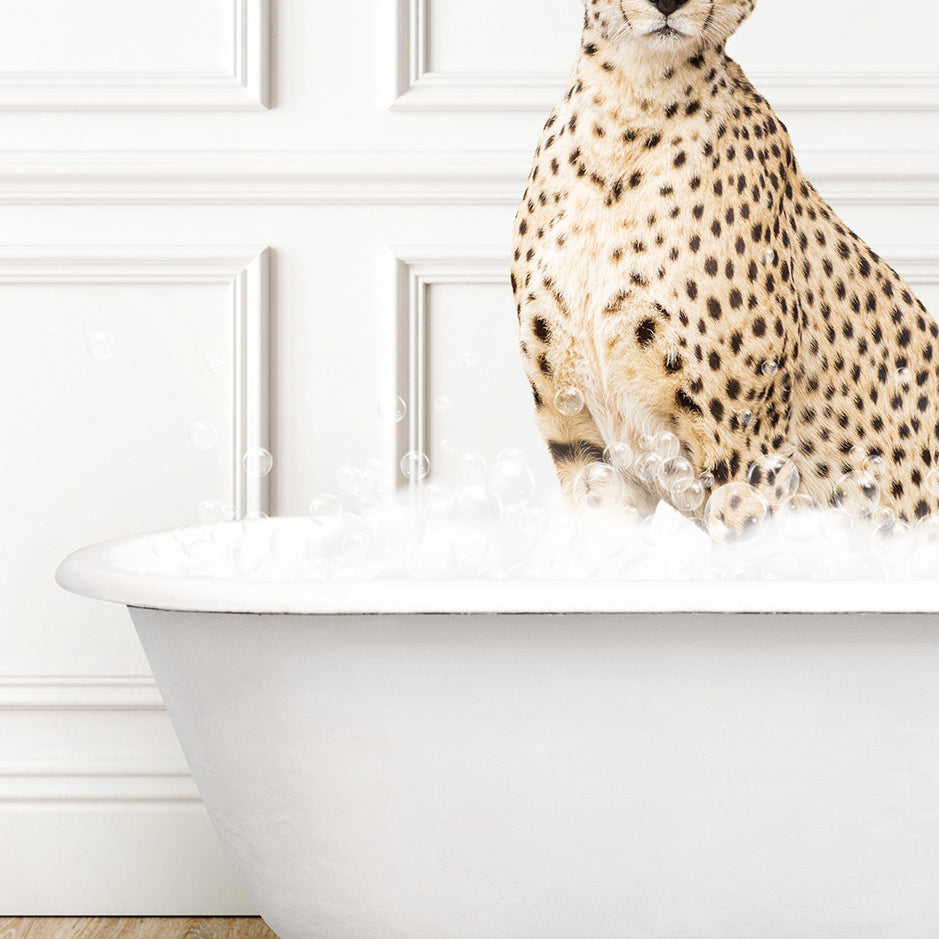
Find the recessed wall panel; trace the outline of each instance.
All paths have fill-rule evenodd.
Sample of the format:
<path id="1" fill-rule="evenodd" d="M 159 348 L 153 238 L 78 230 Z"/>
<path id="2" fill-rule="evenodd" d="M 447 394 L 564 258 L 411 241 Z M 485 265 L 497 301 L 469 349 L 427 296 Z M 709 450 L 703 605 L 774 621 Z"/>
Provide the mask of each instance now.
<path id="1" fill-rule="evenodd" d="M 28 3 L 4 4 L 3 28 L 0 32 L 0 61 L 3 71 L 80 71 L 84 72 L 129 71 L 231 71 L 235 38 L 234 31 L 233 0 L 162 0 L 158 2 L 124 2 L 120 0 L 85 0 L 77 3 L 66 0 L 32 0 Z"/>
<path id="2" fill-rule="evenodd" d="M 568 67 L 573 61 L 578 49 L 583 10 L 577 0 L 516 0 L 510 3 L 499 0 L 479 0 L 473 4 L 450 0 L 425 0 L 426 5 L 429 71 L 464 72 L 549 72 Z"/>
<path id="3" fill-rule="evenodd" d="M 730 41 L 727 51 L 750 71 L 757 73 L 785 73 L 797 77 L 804 72 L 815 74 L 830 73 L 939 75 L 934 53 L 934 39 L 939 26 L 939 7 L 910 0 L 895 0 L 874 12 L 868 7 L 849 7 L 839 3 L 820 3 L 815 0 L 761 0 L 751 18 Z"/>
<path id="4" fill-rule="evenodd" d="M 461 456 L 468 451 L 478 452 L 491 465 L 503 449 L 514 446 L 523 450 L 529 463 L 538 470 L 540 487 L 552 483 L 553 474 L 545 446 L 535 427 L 532 394 L 522 366 L 512 294 L 508 284 L 436 284 L 429 287 L 427 381 L 429 407 L 427 444 L 434 480 L 451 486 L 467 479 L 460 466 Z"/>
<path id="5" fill-rule="evenodd" d="M 910 0 L 895 0 L 876 17 L 876 29 L 869 11 L 809 0 L 761 0 L 750 21 L 730 40 L 729 51 L 756 73 L 836 72 L 889 73 L 939 73 L 933 54 L 934 37 L 939 29 L 939 8 Z M 424 0 L 428 42 L 427 69 L 434 72 L 554 72 L 567 70 L 577 52 L 584 7 L 576 0 L 517 0 L 509 4 L 495 0 L 483 0 L 470 4 L 453 0 Z"/>
<path id="6" fill-rule="evenodd" d="M 83 600 L 50 587 L 55 568 L 66 553 L 92 541 L 196 521 L 201 500 L 230 501 L 229 478 L 232 429 L 230 305 L 225 286 L 4 285 L 0 290 L 6 341 L 0 351 L 0 398 L 17 404 L 7 408 L 0 475 L 7 498 L 5 526 L 16 536 L 0 540 L 0 594 L 4 599 L 4 625 L 0 637 L 5 672 L 38 673 L 56 666 L 61 673 L 95 671 L 144 669 L 125 609 Z M 195 423 L 211 424 L 218 439 L 209 449 L 196 449 L 190 435 Z M 217 375 L 206 365 L 206 354 L 223 362 Z M 212 437 L 205 427 L 201 446 Z"/>
<path id="7" fill-rule="evenodd" d="M 939 69 L 935 68 L 930 41 L 939 26 L 939 13 L 935 8 L 901 0 L 876 16 L 876 28 L 868 11 L 800 0 L 783 3 L 763 0 L 752 18 L 730 40 L 728 48 L 767 97 L 784 113 L 799 111 L 934 111 L 939 105 Z M 544 111 L 551 108 L 563 90 L 576 55 L 583 7 L 573 0 L 528 0 L 503 6 L 492 0 L 470 6 L 450 0 L 414 0 L 402 5 L 399 74 L 408 76 L 395 108 L 441 110 Z"/>
<path id="8" fill-rule="evenodd" d="M 258 506 L 263 489 L 241 475 L 239 451 L 265 421 L 266 397 L 256 375 L 259 357 L 246 354 L 245 332 L 254 331 L 266 312 L 238 299 L 244 285 L 237 258 L 229 269 L 195 256 L 188 260 L 84 261 L 63 255 L 58 262 L 42 251 L 35 259 L 23 254 L 0 265 L 0 314 L 5 338 L 0 350 L 0 396 L 5 402 L 0 474 L 5 500 L 4 529 L 9 535 L 0 540 L 0 591 L 4 613 L 0 635 L 0 657 L 5 675 L 147 674 L 147 668 L 124 609 L 79 598 L 54 586 L 54 570 L 67 553 L 93 542 L 144 531 L 198 522 L 203 502 L 212 502 L 230 512 Z"/>

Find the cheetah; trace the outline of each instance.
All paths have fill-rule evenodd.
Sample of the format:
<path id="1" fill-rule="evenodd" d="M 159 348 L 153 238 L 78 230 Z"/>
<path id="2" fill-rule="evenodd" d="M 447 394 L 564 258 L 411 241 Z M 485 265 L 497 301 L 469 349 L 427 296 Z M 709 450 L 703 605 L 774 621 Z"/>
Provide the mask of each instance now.
<path id="1" fill-rule="evenodd" d="M 639 472 L 635 458 L 656 434 L 673 434 L 693 471 L 716 487 L 753 480 L 753 466 L 782 452 L 799 471 L 799 492 L 824 506 L 837 504 L 839 483 L 847 474 L 879 476 L 873 487 L 881 507 L 911 525 L 939 509 L 929 476 L 939 457 L 939 327 L 903 279 L 837 216 L 799 169 L 787 128 L 724 49 L 727 40 L 753 11 L 757 0 L 585 0 L 584 33 L 569 88 L 545 124 L 515 224 L 511 282 L 517 307 L 521 352 L 534 399 L 536 421 L 550 451 L 562 490 L 570 501 L 586 471 L 613 462 L 621 482 L 616 504 L 647 515 L 669 494 L 660 481 Z M 703 518 L 704 501 L 677 506 L 690 518 Z M 610 459 L 611 447 L 632 455 L 620 462 Z"/>

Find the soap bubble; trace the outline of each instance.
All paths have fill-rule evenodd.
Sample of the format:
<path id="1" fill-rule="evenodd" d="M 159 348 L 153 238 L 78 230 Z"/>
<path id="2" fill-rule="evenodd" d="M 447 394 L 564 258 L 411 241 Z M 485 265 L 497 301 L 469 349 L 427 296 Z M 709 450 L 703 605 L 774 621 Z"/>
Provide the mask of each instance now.
<path id="1" fill-rule="evenodd" d="M 276 526 L 271 533 L 270 540 L 270 550 L 271 556 L 277 565 L 288 572 L 294 573 L 307 558 L 311 552 L 312 546 L 309 532 L 304 526 L 291 525 Z"/>
<path id="2" fill-rule="evenodd" d="M 224 553 L 242 537 L 242 526 L 238 525 L 221 524 L 211 526 L 209 537 L 212 543 L 220 553 Z"/>
<path id="3" fill-rule="evenodd" d="M 507 570 L 497 565 L 488 565 L 479 570 L 477 575 L 480 579 L 484 580 L 503 581 L 508 580 L 509 574 Z"/>
<path id="4" fill-rule="evenodd" d="M 793 553 L 786 551 L 781 551 L 773 554 L 764 561 L 761 566 L 761 573 L 766 581 L 789 581 L 798 579 L 800 574 L 800 567 L 798 558 Z"/>
<path id="5" fill-rule="evenodd" d="M 875 454 L 866 458 L 863 462 L 861 468 L 863 472 L 875 479 L 881 479 L 886 475 L 887 469 L 887 464 L 885 459 L 881 455 Z"/>
<path id="6" fill-rule="evenodd" d="M 892 508 L 885 506 L 879 506 L 870 514 L 870 519 L 875 531 L 891 529 L 898 521 L 896 514 Z"/>
<path id="7" fill-rule="evenodd" d="M 245 453 L 242 461 L 247 477 L 256 479 L 265 477 L 270 473 L 273 467 L 273 458 L 269 451 L 263 448 L 255 448 Z"/>
<path id="8" fill-rule="evenodd" d="M 425 538 L 422 542 L 411 547 L 407 555 L 407 571 L 416 579 L 445 579 L 452 573 L 457 565 L 457 553 L 451 540 L 442 533 L 438 533 Z"/>
<path id="9" fill-rule="evenodd" d="M 345 535 L 342 542 L 342 552 L 344 557 L 352 562 L 360 562 L 366 560 L 369 555 L 371 547 L 371 540 L 368 534 L 363 531 L 352 531 Z"/>
<path id="10" fill-rule="evenodd" d="M 762 526 L 770 513 L 770 506 L 764 497 L 749 484 L 732 482 L 720 486 L 713 491 L 706 506 L 705 517 L 711 537 L 719 543 L 742 543 L 751 541 L 759 535 Z"/>
<path id="11" fill-rule="evenodd" d="M 570 417 L 576 416 L 582 412 L 585 406 L 585 400 L 582 392 L 577 388 L 573 386 L 569 386 L 560 390 L 555 397 L 555 404 L 558 410 L 562 415 Z"/>
<path id="12" fill-rule="evenodd" d="M 842 476 L 836 485 L 833 494 L 833 504 L 851 517 L 862 518 L 870 516 L 877 507 L 880 501 L 881 493 L 880 486 L 872 476 L 862 472 L 852 472 Z"/>
<path id="13" fill-rule="evenodd" d="M 243 574 L 251 574 L 260 570 L 267 558 L 268 552 L 268 545 L 256 538 L 243 538 L 233 547 L 233 561 L 237 570 Z"/>
<path id="14" fill-rule="evenodd" d="M 459 459 L 459 468 L 461 476 L 468 481 L 475 482 L 480 480 L 486 475 L 486 461 L 483 455 L 476 451 L 467 451 L 462 453 Z"/>
<path id="15" fill-rule="evenodd" d="M 155 556 L 159 558 L 173 559 L 178 557 L 180 548 L 183 542 L 182 536 L 178 537 L 169 537 L 162 535 L 153 540 L 152 550 Z"/>
<path id="16" fill-rule="evenodd" d="M 384 423 L 399 423 L 404 420 L 407 414 L 407 406 L 405 401 L 399 396 L 393 394 L 381 399 L 377 407 L 377 413 L 380 420 Z"/>
<path id="17" fill-rule="evenodd" d="M 695 469 L 689 461 L 683 457 L 678 456 L 663 462 L 660 467 L 658 477 L 661 484 L 668 493 L 680 493 L 690 488 L 695 481 L 696 477 Z"/>
<path id="18" fill-rule="evenodd" d="M 450 522 L 454 513 L 454 501 L 450 490 L 444 485 L 437 483 L 431 483 L 424 488 L 422 495 L 423 515 L 428 524 L 440 526 L 444 526 Z"/>
<path id="19" fill-rule="evenodd" d="M 103 361 L 112 358 L 116 351 L 116 341 L 113 335 L 109 332 L 102 330 L 98 330 L 89 334 L 86 341 L 86 348 L 91 358 L 97 361 Z"/>
<path id="20" fill-rule="evenodd" d="M 632 464 L 632 451 L 627 443 L 616 441 L 608 446 L 605 450 L 603 456 L 604 461 L 619 470 L 622 471 L 629 469 Z"/>
<path id="21" fill-rule="evenodd" d="M 771 248 L 767 248 L 761 252 L 760 261 L 763 266 L 772 266 L 777 260 L 777 254 L 775 250 Z"/>
<path id="22" fill-rule="evenodd" d="M 678 457 L 681 451 L 681 443 L 676 435 L 668 431 L 663 431 L 654 436 L 652 440 L 650 449 L 660 460 L 665 461 Z"/>
<path id="23" fill-rule="evenodd" d="M 444 413 L 450 410 L 452 403 L 452 399 L 446 395 L 437 395 L 434 399 L 434 409 L 439 413 Z"/>
<path id="24" fill-rule="evenodd" d="M 376 493 L 380 495 L 388 493 L 394 488 L 395 476 L 392 464 L 388 460 L 377 458 L 371 458 L 366 463 L 367 478 Z"/>
<path id="25" fill-rule="evenodd" d="M 400 465 L 401 471 L 405 478 L 412 481 L 421 480 L 427 477 L 430 471 L 430 461 L 426 454 L 420 451 L 410 451 L 402 457 Z"/>
<path id="26" fill-rule="evenodd" d="M 774 512 L 780 532 L 789 540 L 802 542 L 814 540 L 819 535 L 819 513 L 820 507 L 816 500 L 805 494 L 796 493 L 775 507 Z"/>
<path id="27" fill-rule="evenodd" d="M 535 494 L 535 477 L 523 460 L 500 459 L 489 475 L 489 489 L 505 511 L 509 511 L 521 508 L 531 502 Z"/>
<path id="28" fill-rule="evenodd" d="M 204 500 L 199 507 L 199 516 L 201 524 L 216 524 L 222 522 L 234 520 L 236 512 L 234 506 L 230 504 L 224 504 L 216 500 Z"/>
<path id="29" fill-rule="evenodd" d="M 699 478 L 704 489 L 709 490 L 713 488 L 716 482 L 714 474 L 709 471 L 705 471 Z"/>
<path id="30" fill-rule="evenodd" d="M 218 558 L 218 551 L 209 538 L 200 538 L 189 542 L 184 547 L 184 552 L 187 558 L 199 572 L 206 572 Z"/>
<path id="31" fill-rule="evenodd" d="M 462 355 L 461 359 L 464 365 L 469 368 L 474 368 L 478 366 L 479 362 L 479 357 L 475 352 L 467 351 Z"/>
<path id="32" fill-rule="evenodd" d="M 644 452 L 636 459 L 634 469 L 637 476 L 642 482 L 653 483 L 657 479 L 663 461 L 657 454 L 650 452 Z"/>
<path id="33" fill-rule="evenodd" d="M 939 468 L 930 471 L 927 475 L 925 480 L 924 487 L 928 493 L 934 496 L 939 496 Z"/>
<path id="34" fill-rule="evenodd" d="M 449 437 L 441 438 L 440 445 L 441 451 L 448 454 L 452 454 L 456 452 L 457 448 L 457 443 L 453 438 Z"/>
<path id="35" fill-rule="evenodd" d="M 502 514 L 502 506 L 484 487 L 480 486 L 460 487 L 455 497 L 455 508 L 457 520 L 470 528 L 484 529 L 498 522 Z"/>
<path id="36" fill-rule="evenodd" d="M 516 464 L 525 462 L 524 452 L 520 448 L 514 447 L 507 447 L 500 451 L 496 460 L 497 465 L 505 463 L 511 463 Z"/>
<path id="37" fill-rule="evenodd" d="M 850 451 L 848 455 L 850 463 L 856 468 L 860 469 L 867 458 L 868 455 L 866 450 L 860 446 L 855 446 Z"/>
<path id="38" fill-rule="evenodd" d="M 856 519 L 851 515 L 838 511 L 825 510 L 818 514 L 818 526 L 822 537 L 829 541 L 834 542 L 840 539 L 844 540 L 850 535 L 855 527 Z"/>
<path id="39" fill-rule="evenodd" d="M 885 515 L 879 515 L 882 509 L 877 509 L 871 518 L 876 527 L 873 533 L 872 544 L 875 552 L 882 558 L 894 564 L 907 562 L 911 559 L 917 548 L 917 543 L 911 526 L 899 519 L 888 509 L 892 517 Z"/>
<path id="40" fill-rule="evenodd" d="M 697 511 L 705 501 L 707 494 L 705 488 L 699 480 L 694 480 L 687 488 L 671 491 L 669 498 L 672 504 L 681 512 L 692 513 Z"/>
<path id="41" fill-rule="evenodd" d="M 770 505 L 774 506 L 788 499 L 796 493 L 800 484 L 800 475 L 795 463 L 776 453 L 770 453 L 759 457 L 750 464 L 747 479 L 749 484 L 758 490 Z"/>
<path id="42" fill-rule="evenodd" d="M 348 505 L 344 505 L 344 509 L 351 515 L 363 518 L 368 518 L 379 510 L 381 504 L 378 499 L 372 496 L 363 494 L 354 494 L 347 496 Z"/>
<path id="43" fill-rule="evenodd" d="M 344 493 L 353 495 L 362 492 L 365 488 L 370 475 L 370 470 L 368 475 L 359 468 L 351 465 L 344 465 L 337 470 L 336 479 L 337 485 L 340 491 Z"/>
<path id="44" fill-rule="evenodd" d="M 543 535 L 547 530 L 549 526 L 549 519 L 546 511 L 542 508 L 538 506 L 528 506 L 519 514 L 519 526 L 522 533 L 531 539 L 536 539 Z"/>
<path id="45" fill-rule="evenodd" d="M 455 546 L 457 553 L 459 565 L 465 569 L 476 570 L 489 561 L 490 547 L 490 540 L 487 530 L 477 530 L 471 528 L 460 531 L 459 539 Z"/>
<path id="46" fill-rule="evenodd" d="M 216 427 L 211 423 L 207 421 L 197 421 L 191 425 L 189 433 L 190 439 L 194 448 L 201 451 L 205 451 L 211 449 L 216 444 L 218 437 L 218 433 Z"/>
<path id="47" fill-rule="evenodd" d="M 606 463 L 595 462 L 584 467 L 576 476 L 573 483 L 573 499 L 576 506 L 591 510 L 611 510 L 621 503 L 623 495 L 623 482 L 619 473 Z"/>
<path id="48" fill-rule="evenodd" d="M 342 502 L 333 494 L 325 493 L 314 496 L 309 505 L 309 516 L 313 522 L 320 526 L 327 526 L 339 521 L 342 516 L 343 511 Z"/>
<path id="49" fill-rule="evenodd" d="M 742 409 L 736 412 L 736 421 L 738 426 L 742 428 L 748 428 L 754 419 L 753 412 L 747 409 Z"/>
<path id="50" fill-rule="evenodd" d="M 914 531 L 918 538 L 926 544 L 929 545 L 939 546 L 939 516 L 935 515 L 928 515 L 915 524 Z"/>
<path id="51" fill-rule="evenodd" d="M 762 363 L 761 368 L 761 373 L 767 377 L 774 377 L 778 372 L 778 363 L 774 360 L 767 360 Z"/>
<path id="52" fill-rule="evenodd" d="M 376 520 L 373 533 L 375 546 L 385 554 L 398 559 L 406 557 L 408 551 L 424 537 L 425 526 L 422 518 L 404 505 L 395 505 L 387 507 Z"/>
<path id="53" fill-rule="evenodd" d="M 896 373 L 896 381 L 901 384 L 906 384 L 910 383 L 912 376 L 911 370 L 905 366 L 898 369 Z"/>

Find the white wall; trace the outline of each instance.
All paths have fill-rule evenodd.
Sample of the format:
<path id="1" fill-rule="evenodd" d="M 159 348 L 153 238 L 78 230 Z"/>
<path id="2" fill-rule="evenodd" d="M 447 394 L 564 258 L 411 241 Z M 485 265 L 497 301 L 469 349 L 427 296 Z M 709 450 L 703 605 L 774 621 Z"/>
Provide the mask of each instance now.
<path id="1" fill-rule="evenodd" d="M 58 559 L 87 542 L 194 520 L 203 499 L 301 514 L 315 490 L 332 487 L 336 467 L 409 447 L 374 416 L 380 397 L 421 385 L 420 363 L 430 363 L 425 399 L 410 404 L 426 415 L 427 447 L 444 477 L 453 470 L 439 449 L 442 438 L 492 454 L 508 443 L 524 446 L 548 479 L 515 349 L 514 318 L 505 281 L 511 224 L 536 138 L 578 47 L 578 0 L 359 0 L 178 0 L 130 5 L 113 0 L 36 0 L 5 11 L 0 40 L 0 204 L 0 286 L 4 536 L 0 544 L 0 911 L 19 914 L 222 914 L 251 910 L 216 845 L 125 612 L 64 594 L 51 581 Z M 764 0 L 731 49 L 774 102 L 793 134 L 803 165 L 846 219 L 918 286 L 923 299 L 939 310 L 939 120 L 939 76 L 932 53 L 939 12 L 913 0 L 894 0 L 889 18 L 876 0 L 853 3 L 848 13 L 807 0 Z M 276 460 L 269 487 L 247 484 L 237 458 L 247 445 L 268 445 Z M 194 450 L 188 433 L 194 421 L 211 421 L 220 434 L 211 450 Z M 410 355 L 409 312 L 421 313 L 429 357 Z M 85 340 L 99 330 L 115 337 L 113 357 L 93 360 Z M 268 342 L 272 361 L 269 389 L 262 370 Z M 453 399 L 447 412 L 432 406 L 439 394 Z M 478 367 L 463 364 L 465 351 L 479 355 Z"/>

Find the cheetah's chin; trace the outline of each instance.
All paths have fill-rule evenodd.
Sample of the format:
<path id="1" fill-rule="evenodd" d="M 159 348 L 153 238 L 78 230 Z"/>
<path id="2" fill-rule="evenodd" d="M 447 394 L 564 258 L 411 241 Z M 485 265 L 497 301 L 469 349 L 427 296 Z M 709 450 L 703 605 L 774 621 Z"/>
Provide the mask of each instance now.
<path id="1" fill-rule="evenodd" d="M 653 26 L 642 32 L 639 37 L 657 50 L 668 51 L 685 46 L 695 41 L 695 36 L 676 27 L 669 23 L 664 23 Z"/>

